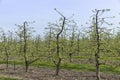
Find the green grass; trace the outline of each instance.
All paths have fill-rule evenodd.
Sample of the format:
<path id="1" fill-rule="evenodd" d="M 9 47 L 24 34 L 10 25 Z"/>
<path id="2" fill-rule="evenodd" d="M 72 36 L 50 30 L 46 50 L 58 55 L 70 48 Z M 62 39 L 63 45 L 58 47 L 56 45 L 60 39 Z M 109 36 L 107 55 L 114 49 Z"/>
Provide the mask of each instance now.
<path id="1" fill-rule="evenodd" d="M 43 62 L 37 61 L 32 64 L 31 65 L 31 66 L 40 67 L 47 68 L 51 68 L 55 67 L 54 63 L 50 62 Z"/>
<path id="2" fill-rule="evenodd" d="M 15 61 L 16 64 L 19 65 L 24 65 L 24 61 Z M 0 64 L 6 64 L 6 61 L 0 61 Z M 10 63 L 8 64 L 14 64 L 14 60 L 13 62 L 12 60 L 8 62 Z"/>
<path id="3" fill-rule="evenodd" d="M 89 71 L 95 71 L 95 67 L 93 65 L 89 64 L 78 64 L 66 63 L 62 63 L 61 66 L 61 68 L 71 70 L 72 69 L 76 70 Z M 52 63 L 48 62 L 50 63 L 44 62 L 36 62 L 31 65 L 32 66 L 33 66 L 45 68 L 55 68 L 55 67 L 54 63 L 50 62 Z"/>
<path id="4" fill-rule="evenodd" d="M 110 65 L 101 65 L 101 67 L 100 67 L 102 72 L 112 73 L 116 74 L 120 74 L 120 66 L 114 67 Z"/>
<path id="5" fill-rule="evenodd" d="M 104 56 L 99 58 L 102 60 L 105 60 L 110 61 L 108 60 L 113 61 L 119 61 L 120 59 L 119 55 L 118 57 L 108 57 Z"/>
<path id="6" fill-rule="evenodd" d="M 62 69 L 74 70 L 73 69 L 75 70 L 84 71 L 90 71 L 95 72 L 96 70 L 95 65 L 91 64 L 80 64 L 66 63 L 62 63 L 61 66 Z M 115 67 L 111 65 L 101 65 L 100 68 L 101 72 L 109 73 L 120 74 L 120 66 Z M 30 65 L 31 66 L 39 67 L 46 68 L 51 68 L 55 69 L 55 66 L 53 62 L 45 62 L 41 61 L 37 61 Z M 16 64 L 19 65 L 24 65 L 24 61 L 16 61 Z M 5 61 L 0 61 L 0 63 L 6 64 L 5 63 Z M 9 64 L 13 64 L 13 61 L 9 61 Z"/>
<path id="7" fill-rule="evenodd" d="M 95 67 L 93 65 L 89 64 L 76 64 L 68 63 L 66 64 L 62 64 L 61 67 L 65 69 L 72 69 L 85 71 L 95 71 Z"/>
<path id="8" fill-rule="evenodd" d="M 6 77 L 0 76 L 0 80 L 22 80 L 20 79 L 8 77 Z"/>

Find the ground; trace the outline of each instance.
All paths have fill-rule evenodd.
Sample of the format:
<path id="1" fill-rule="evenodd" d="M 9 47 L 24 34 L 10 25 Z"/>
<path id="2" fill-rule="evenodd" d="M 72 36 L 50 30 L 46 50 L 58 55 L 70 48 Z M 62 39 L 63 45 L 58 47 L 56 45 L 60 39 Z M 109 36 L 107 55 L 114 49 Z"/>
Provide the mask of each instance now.
<path id="1" fill-rule="evenodd" d="M 14 69 L 12 65 L 10 65 L 8 69 L 5 68 L 6 66 L 2 64 L 0 66 L 0 75 L 6 77 L 10 77 L 17 78 L 23 80 L 96 80 L 95 73 L 96 72 L 86 72 L 74 70 L 69 70 L 61 69 L 60 72 L 59 76 L 55 76 L 54 73 L 55 73 L 55 69 L 51 68 L 41 68 L 33 67 L 29 67 L 29 70 L 26 74 L 24 67 L 22 66 L 16 66 L 16 70 L 14 72 Z M 101 76 L 102 80 L 120 80 L 120 75 L 111 74 L 103 73 L 105 74 L 101 73 Z"/>

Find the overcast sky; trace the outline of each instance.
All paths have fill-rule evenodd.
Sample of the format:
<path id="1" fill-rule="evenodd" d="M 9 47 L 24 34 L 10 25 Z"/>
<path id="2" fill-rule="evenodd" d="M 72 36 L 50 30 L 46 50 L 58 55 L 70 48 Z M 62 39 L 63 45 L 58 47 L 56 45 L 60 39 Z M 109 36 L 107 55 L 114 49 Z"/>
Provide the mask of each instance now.
<path id="1" fill-rule="evenodd" d="M 53 10 L 56 8 L 67 17 L 69 17 L 73 14 L 75 15 L 74 18 L 78 23 L 78 24 L 82 24 L 90 19 L 90 17 L 92 14 L 92 10 L 97 9 L 110 9 L 112 10 L 108 13 L 106 13 L 107 15 L 114 16 L 118 16 L 118 18 L 114 20 L 115 22 L 120 20 L 120 16 L 117 14 L 120 13 L 120 0 L 0 0 L 0 27 L 7 30 L 13 30 L 17 27 L 13 24 L 21 24 L 25 21 L 35 21 L 37 22 L 33 25 L 37 32 L 41 32 L 41 35 L 44 31 L 44 28 L 47 27 L 47 23 L 49 22 L 53 22 L 59 18 L 61 16 Z"/>

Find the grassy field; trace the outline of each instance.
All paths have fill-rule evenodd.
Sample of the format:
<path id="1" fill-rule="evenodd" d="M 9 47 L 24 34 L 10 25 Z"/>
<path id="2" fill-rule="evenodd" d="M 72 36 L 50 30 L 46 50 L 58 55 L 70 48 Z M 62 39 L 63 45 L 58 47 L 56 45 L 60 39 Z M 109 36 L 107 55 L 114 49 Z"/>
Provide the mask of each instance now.
<path id="1" fill-rule="evenodd" d="M 6 77 L 0 76 L 0 80 L 21 80 L 19 79 L 10 77 Z"/>
<path id="2" fill-rule="evenodd" d="M 86 71 L 84 72 L 89 71 L 95 72 L 96 69 L 95 64 L 88 63 L 84 64 L 70 63 L 66 63 L 62 62 L 61 67 L 62 69 L 73 70 Z M 101 70 L 99 71 L 106 73 L 120 74 L 120 66 L 116 66 L 111 64 L 112 65 L 108 64 L 102 64 L 100 67 Z M 39 60 L 34 63 L 29 66 L 33 66 L 36 67 L 49 68 L 55 68 L 55 66 L 53 62 L 39 61 Z M 16 65 L 24 65 L 24 62 L 22 61 L 16 61 L 16 63 L 15 61 Z M 14 62 L 12 61 L 8 61 L 10 62 L 8 63 L 13 65 Z M 1 64 L 5 64 L 5 61 L 0 61 Z"/>

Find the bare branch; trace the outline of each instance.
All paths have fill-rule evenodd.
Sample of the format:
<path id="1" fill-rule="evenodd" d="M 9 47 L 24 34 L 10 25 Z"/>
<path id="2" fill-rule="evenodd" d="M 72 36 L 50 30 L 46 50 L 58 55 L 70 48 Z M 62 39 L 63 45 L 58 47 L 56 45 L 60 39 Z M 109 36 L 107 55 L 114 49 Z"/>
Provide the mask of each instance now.
<path id="1" fill-rule="evenodd" d="M 61 13 L 55 8 L 54 10 L 64 18 L 65 18 L 65 15 L 64 17 L 62 13 Z"/>

